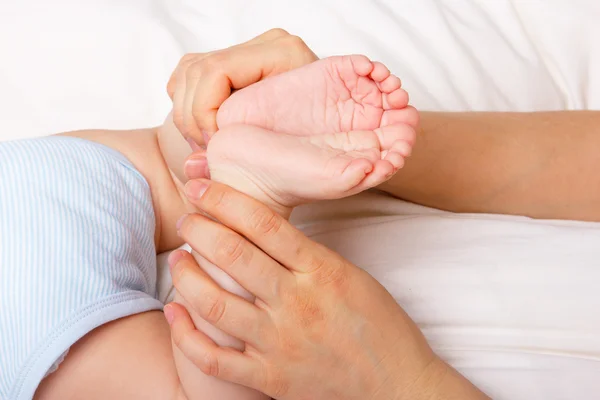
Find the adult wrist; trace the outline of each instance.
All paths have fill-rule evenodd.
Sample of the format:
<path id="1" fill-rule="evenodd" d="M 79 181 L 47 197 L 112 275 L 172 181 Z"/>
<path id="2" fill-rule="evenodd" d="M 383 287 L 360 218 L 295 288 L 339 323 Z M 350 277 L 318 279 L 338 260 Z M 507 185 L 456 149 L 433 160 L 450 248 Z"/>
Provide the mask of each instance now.
<path id="1" fill-rule="evenodd" d="M 436 355 L 426 343 L 424 337 L 421 342 L 408 347 L 412 350 L 412 354 L 406 354 L 400 359 L 387 359 L 393 363 L 382 363 L 379 370 L 377 390 L 371 394 L 369 400 L 435 400 L 431 396 L 433 393 L 433 389 L 439 385 L 447 365 Z"/>
<path id="2" fill-rule="evenodd" d="M 480 390 L 457 371 L 438 357 L 436 357 L 427 367 L 412 387 L 410 391 L 403 396 L 400 400 L 458 400 L 488 400 L 492 399 Z"/>

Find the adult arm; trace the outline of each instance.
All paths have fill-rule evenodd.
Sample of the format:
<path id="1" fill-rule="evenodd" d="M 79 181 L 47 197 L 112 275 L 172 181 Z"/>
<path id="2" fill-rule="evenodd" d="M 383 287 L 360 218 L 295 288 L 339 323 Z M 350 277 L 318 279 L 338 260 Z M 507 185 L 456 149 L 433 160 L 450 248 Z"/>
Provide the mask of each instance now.
<path id="1" fill-rule="evenodd" d="M 539 218 L 600 221 L 600 118 L 600 111 L 565 111 L 559 112 L 506 113 L 480 112 L 451 113 L 421 112 L 421 127 L 413 154 L 404 168 L 380 188 L 393 195 L 416 203 L 456 212 L 516 214 Z"/>
<path id="2" fill-rule="evenodd" d="M 596 149 L 600 148 L 600 111 L 561 111 L 521 113 L 478 112 L 422 112 L 420 133 L 412 157 L 404 168 L 380 188 L 395 196 L 420 204 L 456 212 L 497 213 L 525 215 L 536 218 L 572 219 L 600 221 L 600 158 L 596 156 Z M 204 132 L 209 135 L 216 130 L 216 111 L 232 90 L 247 86 L 265 77 L 296 68 L 316 60 L 316 56 L 301 39 L 280 29 L 274 29 L 241 45 L 211 53 L 185 55 L 169 81 L 168 90 L 174 102 L 174 122 L 185 137 L 199 144 L 204 144 Z M 202 177 L 204 169 L 194 170 L 193 155 L 185 170 L 189 178 Z"/>
<path id="3" fill-rule="evenodd" d="M 185 308 L 174 303 L 165 307 L 165 314 L 171 326 L 174 341 L 181 352 L 206 374 L 254 388 L 275 398 L 285 400 L 315 399 L 376 400 L 407 399 L 488 399 L 476 387 L 436 356 L 415 324 L 385 289 L 367 273 L 318 243 L 312 241 L 266 206 L 222 184 L 204 180 L 187 182 L 186 192 L 191 201 L 208 217 L 197 214 L 187 216 L 180 224 L 180 234 L 200 255 L 220 268 L 257 297 L 252 303 L 228 292 L 212 281 L 187 252 L 177 251 L 170 258 L 174 285 L 193 311 L 210 323 L 246 343 L 244 352 L 220 347 L 195 328 Z"/>

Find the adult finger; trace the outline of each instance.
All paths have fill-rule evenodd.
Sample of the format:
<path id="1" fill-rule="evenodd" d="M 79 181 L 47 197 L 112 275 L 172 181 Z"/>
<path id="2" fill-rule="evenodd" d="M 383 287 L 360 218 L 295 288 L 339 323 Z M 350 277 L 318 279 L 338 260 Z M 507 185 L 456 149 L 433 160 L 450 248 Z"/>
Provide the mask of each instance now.
<path id="1" fill-rule="evenodd" d="M 167 83 L 167 92 L 172 101 L 174 98 L 175 92 L 176 94 L 178 77 L 181 73 L 186 71 L 188 66 L 192 63 L 204 57 L 211 53 L 190 53 L 183 55 L 176 67 L 172 73 Z"/>
<path id="2" fill-rule="evenodd" d="M 282 217 L 262 203 L 223 184 L 206 180 L 192 180 L 185 184 L 185 192 L 190 202 L 203 212 L 218 220 L 223 224 L 246 237 L 268 255 L 292 271 L 301 273 L 312 272 L 324 266 L 324 260 L 328 260 L 330 264 L 339 264 L 334 262 L 339 256 L 325 247 L 310 240 Z"/>
<path id="3" fill-rule="evenodd" d="M 177 75 L 181 70 L 186 71 L 190 64 L 197 62 L 208 56 L 217 52 L 238 48 L 242 46 L 256 44 L 280 38 L 289 35 L 288 32 L 280 28 L 274 28 L 259 35 L 243 43 L 235 45 L 223 50 L 201 53 L 189 53 L 184 55 L 180 60 L 174 71 L 171 75 L 167 85 L 167 92 L 172 101 L 176 88 Z"/>
<path id="4" fill-rule="evenodd" d="M 257 388 L 262 369 L 259 361 L 234 349 L 217 346 L 208 336 L 196 329 L 188 312 L 184 307 L 176 303 L 170 303 L 165 306 L 164 310 L 165 316 L 170 326 L 173 343 L 189 360 L 201 370 L 204 374 L 252 388 Z"/>
<path id="5" fill-rule="evenodd" d="M 255 37 L 244 43 L 245 44 L 254 44 L 269 41 L 291 35 L 287 31 L 281 28 L 273 28 Z"/>
<path id="6" fill-rule="evenodd" d="M 203 130 L 210 129 L 216 130 L 216 126 L 210 127 L 199 128 L 196 124 L 193 113 L 193 108 L 194 100 L 197 95 L 202 96 L 208 95 L 203 92 L 197 90 L 198 82 L 204 79 L 210 80 L 211 69 L 204 68 L 204 63 L 209 62 L 204 60 L 209 59 L 217 54 L 221 54 L 225 57 L 231 53 L 235 54 L 239 48 L 259 44 L 285 36 L 290 34 L 281 29 L 273 29 L 262 34 L 246 42 L 221 50 L 206 53 L 190 54 L 184 56 L 168 83 L 167 87 L 172 93 L 170 95 L 173 101 L 175 98 L 175 91 L 184 89 L 184 93 L 178 93 L 183 96 L 184 101 L 178 101 L 174 106 L 181 115 L 180 121 L 180 131 L 184 136 L 193 138 L 196 143 L 204 143 L 206 139 L 200 140 L 203 136 Z M 230 91 L 229 85 L 225 88 L 215 87 L 210 88 L 206 93 L 211 93 L 215 90 L 229 95 Z M 180 80 L 185 81 L 185 88 L 176 84 L 178 75 Z"/>
<path id="7" fill-rule="evenodd" d="M 172 117 L 173 122 L 178 131 L 186 138 L 185 130 L 184 117 L 184 106 L 186 91 L 186 77 L 185 70 L 182 69 L 177 72 L 178 78 L 175 84 L 176 87 L 173 94 L 172 99 L 173 102 Z"/>
<path id="8" fill-rule="evenodd" d="M 243 237 L 220 224 L 198 214 L 190 214 L 181 221 L 178 228 L 179 234 L 191 247 L 203 257 L 217 266 L 253 295 L 270 305 L 277 305 L 281 300 L 282 293 L 288 293 L 293 289 L 294 281 L 292 275 L 271 258 Z"/>
<path id="9" fill-rule="evenodd" d="M 171 258 L 171 273 L 174 286 L 194 311 L 207 322 L 228 334 L 257 348 L 263 343 L 268 326 L 268 315 L 253 304 L 227 291 L 214 282 L 197 264 L 191 255 L 179 253 L 179 257 Z"/>
<path id="10" fill-rule="evenodd" d="M 193 73 L 203 76 L 196 86 L 193 107 L 193 116 L 200 130 L 212 134 L 217 131 L 217 112 L 222 103 L 230 96 L 232 89 L 241 89 L 270 76 L 294 69 L 317 60 L 316 56 L 298 36 L 288 35 L 270 41 L 241 46 L 234 51 L 228 52 L 215 53 L 190 67 L 199 70 Z M 201 138 L 194 137 L 194 141 Z"/>
<path id="11" fill-rule="evenodd" d="M 200 149 L 189 155 L 184 162 L 184 173 L 188 180 L 192 179 L 196 179 L 203 178 L 210 179 L 210 172 L 207 159 L 205 150 Z"/>
<path id="12" fill-rule="evenodd" d="M 179 129 L 183 136 L 187 138 L 194 138 L 195 143 L 207 145 L 203 133 L 197 125 L 193 113 L 194 96 L 196 96 L 198 86 L 200 81 L 205 78 L 203 75 L 203 69 L 195 67 L 195 63 L 189 66 L 185 73 L 185 78 L 186 84 L 183 104 L 182 105 L 183 122 L 184 130 Z M 204 61 L 200 61 L 197 63 L 201 63 Z"/>

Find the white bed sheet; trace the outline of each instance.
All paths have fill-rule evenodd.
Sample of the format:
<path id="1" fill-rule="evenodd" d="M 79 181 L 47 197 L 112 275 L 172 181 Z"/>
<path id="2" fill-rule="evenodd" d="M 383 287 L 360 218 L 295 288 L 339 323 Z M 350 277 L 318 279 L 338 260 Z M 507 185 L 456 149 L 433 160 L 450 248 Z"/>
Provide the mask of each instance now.
<path id="1" fill-rule="evenodd" d="M 522 110 L 600 108 L 600 48 L 597 44 L 600 28 L 595 22 L 600 14 L 600 4 L 594 0 L 493 0 L 371 0 L 246 1 L 242 0 L 212 1 L 86 0 L 24 1 L 0 3 L 0 85 L 0 109 L 3 125 L 0 139 L 40 135 L 69 129 L 95 127 L 136 127 L 160 123 L 170 106 L 163 87 L 179 57 L 186 52 L 214 49 L 237 43 L 277 25 L 302 36 L 320 56 L 345 53 L 362 53 L 386 63 L 402 78 L 414 104 L 422 110 Z"/>
<path id="2" fill-rule="evenodd" d="M 303 37 L 320 56 L 347 53 L 363 53 L 386 64 L 402 78 L 414 105 L 423 110 L 542 110 L 600 108 L 600 24 L 600 3 L 594 0 L 305 0 L 301 1 L 193 0 L 154 1 L 147 0 L 27 1 L 0 3 L 0 141 L 84 128 L 135 128 L 160 124 L 171 106 L 164 89 L 170 73 L 183 53 L 224 47 L 243 41 L 277 25 Z M 594 398 L 600 388 L 592 378 L 598 375 L 600 321 L 597 315 L 600 299 L 592 290 L 600 263 L 597 226 L 592 224 L 537 222 L 519 218 L 446 214 L 375 196 L 369 200 L 392 219 L 398 242 L 412 237 L 409 258 L 416 268 L 383 268 L 369 261 L 387 253 L 365 248 L 361 258 L 342 244 L 348 240 L 362 240 L 350 220 L 333 223 L 329 219 L 344 220 L 348 214 L 365 210 L 356 202 L 340 202 L 335 207 L 340 213 L 332 216 L 326 205 L 300 209 L 295 218 L 311 236 L 332 246 L 376 276 L 416 318 L 438 351 L 496 398 L 549 399 Z M 532 344 L 540 336 L 517 334 L 551 328 L 543 343 L 546 354 Z M 375 217 L 359 219 L 368 231 L 382 222 Z M 551 300 L 553 290 L 562 293 L 562 302 Z M 576 328 L 559 330 L 561 319 Z M 166 297 L 169 285 L 165 280 L 160 292 Z M 549 281 L 544 278 L 547 270 L 556 275 Z M 526 306 L 542 298 L 535 310 Z M 335 236 L 322 233 L 337 228 Z M 313 221 L 319 214 L 326 222 Z M 572 354 L 584 354 L 588 362 Z"/>

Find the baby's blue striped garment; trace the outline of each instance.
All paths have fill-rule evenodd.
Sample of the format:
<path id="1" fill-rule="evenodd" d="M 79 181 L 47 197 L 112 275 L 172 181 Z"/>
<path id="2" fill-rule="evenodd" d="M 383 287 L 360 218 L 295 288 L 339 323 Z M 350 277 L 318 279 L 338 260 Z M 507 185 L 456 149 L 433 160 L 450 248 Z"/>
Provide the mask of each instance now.
<path id="1" fill-rule="evenodd" d="M 44 377 L 55 369 L 72 345 L 91 330 L 112 320 L 145 311 L 162 309 L 163 304 L 155 298 L 156 286 L 155 219 L 149 187 L 144 178 L 123 155 L 105 146 L 77 138 L 56 136 L 0 143 L 0 400 L 31 399 L 37 387 Z"/>

